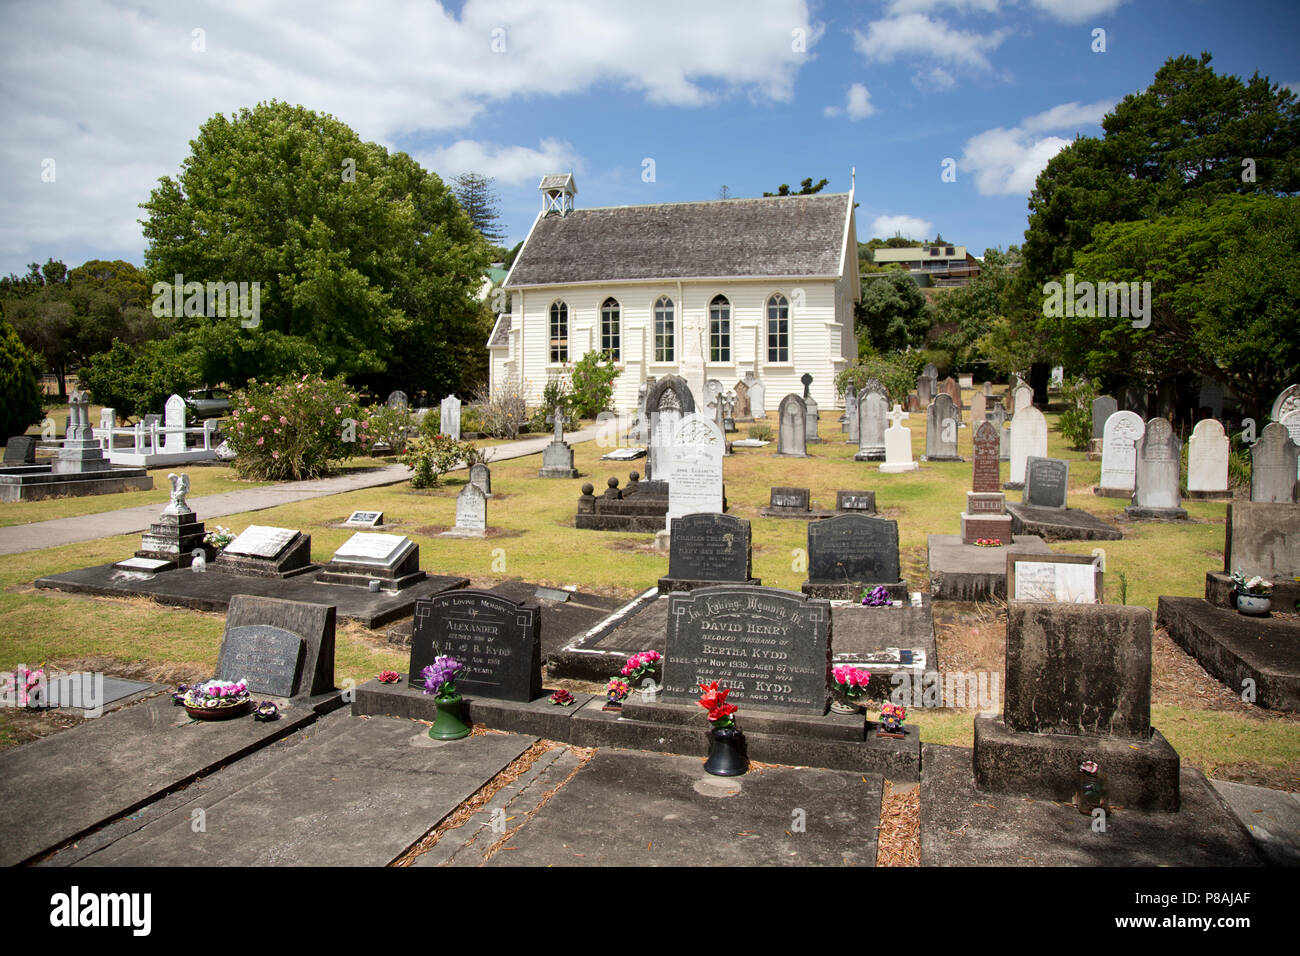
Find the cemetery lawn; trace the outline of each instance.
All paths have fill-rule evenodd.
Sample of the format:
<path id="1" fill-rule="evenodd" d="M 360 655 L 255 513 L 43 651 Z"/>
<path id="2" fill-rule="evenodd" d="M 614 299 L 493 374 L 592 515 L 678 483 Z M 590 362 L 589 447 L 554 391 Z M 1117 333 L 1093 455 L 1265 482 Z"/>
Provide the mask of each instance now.
<path id="1" fill-rule="evenodd" d="M 297 528 L 312 536 L 314 560 L 323 563 L 354 531 L 333 526 L 358 509 L 381 509 L 395 526 L 385 530 L 409 536 L 420 545 L 421 568 L 434 573 L 463 575 L 480 587 L 511 578 L 632 599 L 666 572 L 667 558 L 654 550 L 652 535 L 577 530 L 572 526 L 582 485 L 589 481 L 600 495 L 611 476 L 626 484 L 629 471 L 644 472 L 644 459 L 624 464 L 598 461 L 605 449 L 588 442 L 573 446 L 579 479 L 539 479 L 540 455 L 493 464 L 487 535 L 484 539 L 443 539 L 436 535 L 454 525 L 456 496 L 467 480 L 465 470 L 444 477 L 437 487 L 418 492 L 402 484 L 286 504 L 277 508 L 212 520 L 238 533 L 251 523 Z M 69 670 L 88 658 L 113 663 L 111 673 L 170 682 L 209 676 L 215 665 L 224 617 L 159 606 L 148 601 L 87 598 L 34 590 L 30 582 L 43 575 L 120 560 L 139 548 L 139 535 L 132 535 L 0 558 L 0 666 L 44 661 Z M 814 508 L 834 509 L 836 490 L 875 490 L 881 515 L 899 521 L 902 573 L 914 591 L 927 589 L 927 533 L 956 534 L 971 478 L 971 429 L 960 429 L 959 448 L 967 463 L 923 463 L 917 472 L 885 476 L 874 463 L 853 462 L 856 446 L 845 443 L 834 412 L 826 411 L 821 422 L 822 443 L 809 445 L 810 459 L 776 457 L 775 442 L 763 449 L 741 449 L 723 462 L 730 513 L 752 521 L 754 575 L 770 586 L 798 590 L 805 577 L 806 521 L 760 517 L 772 486 L 809 487 Z M 1189 764 L 1231 778 L 1300 792 L 1300 715 L 1272 714 L 1244 705 L 1157 630 L 1152 720 Z M 1201 595 L 1206 571 L 1222 569 L 1225 503 L 1184 501 L 1192 520 L 1180 523 L 1123 521 L 1124 500 L 1093 496 L 1101 465 L 1068 448 L 1049 411 L 1049 455 L 1070 459 L 1069 504 L 1121 526 L 1126 537 L 1121 541 L 1053 543 L 1057 551 L 1084 554 L 1103 548 L 1106 562 L 1105 601 L 1146 606 L 1154 613 L 1159 595 Z M 934 607 L 941 670 L 1002 672 L 1005 617 L 995 605 L 943 604 Z M 336 679 L 365 681 L 384 669 L 406 670 L 407 651 L 387 643 L 384 634 L 344 622 L 338 632 Z M 973 710 L 914 709 L 908 715 L 926 741 L 971 746 Z M 211 493 L 221 481 L 240 488 L 223 468 L 192 468 L 193 495 Z M 22 521 L 62 516 L 58 509 L 93 498 L 34 503 Z M 916 460 L 924 453 L 924 414 L 908 419 Z M 13 523 L 14 505 L 2 505 L 0 523 Z M 6 745 L 6 717 L 0 713 L 0 746 Z M 143 492 L 115 497 L 146 504 Z M 155 501 L 166 501 L 165 472 Z M 355 467 L 381 464 L 366 459 Z"/>

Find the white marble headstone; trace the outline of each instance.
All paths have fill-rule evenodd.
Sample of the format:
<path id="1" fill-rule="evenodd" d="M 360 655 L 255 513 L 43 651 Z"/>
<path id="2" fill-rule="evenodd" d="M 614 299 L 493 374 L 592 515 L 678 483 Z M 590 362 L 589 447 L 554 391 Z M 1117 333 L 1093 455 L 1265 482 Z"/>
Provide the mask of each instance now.
<path id="1" fill-rule="evenodd" d="M 1211 418 L 1203 420 L 1197 424 L 1189 440 L 1187 488 L 1189 492 L 1224 492 L 1228 491 L 1229 440 L 1222 426 L 1217 420 Z"/>
<path id="2" fill-rule="evenodd" d="M 1129 493 L 1133 492 L 1136 470 L 1136 443 L 1144 434 L 1145 428 L 1142 418 L 1133 411 L 1117 411 L 1108 417 L 1103 429 L 1102 452 L 1099 487 L 1103 489 Z"/>

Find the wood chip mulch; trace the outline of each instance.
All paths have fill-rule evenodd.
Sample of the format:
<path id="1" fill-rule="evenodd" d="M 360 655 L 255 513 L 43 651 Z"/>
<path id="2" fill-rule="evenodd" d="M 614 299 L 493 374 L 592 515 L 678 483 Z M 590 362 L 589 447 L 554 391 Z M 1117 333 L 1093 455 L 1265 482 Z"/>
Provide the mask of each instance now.
<path id="1" fill-rule="evenodd" d="M 892 781 L 886 780 L 882 801 L 880 825 L 878 829 L 878 844 L 876 866 L 881 867 L 920 867 L 920 816 L 919 785 L 906 785 L 896 788 Z"/>

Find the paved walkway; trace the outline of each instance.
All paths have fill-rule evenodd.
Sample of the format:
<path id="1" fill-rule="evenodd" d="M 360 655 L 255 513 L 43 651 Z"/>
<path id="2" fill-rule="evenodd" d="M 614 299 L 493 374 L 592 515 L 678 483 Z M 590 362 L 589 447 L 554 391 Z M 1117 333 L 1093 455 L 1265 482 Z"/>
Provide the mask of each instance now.
<path id="1" fill-rule="evenodd" d="M 202 520 L 207 521 L 230 515 L 273 508 L 288 503 L 399 483 L 409 479 L 411 471 L 404 464 L 395 465 L 314 480 L 284 483 L 190 498 L 189 503 Z M 0 528 L 0 555 L 15 554 L 119 535 L 145 532 L 162 509 L 158 502 L 142 506 Z M 491 462 L 504 461 L 541 453 L 552 440 L 551 434 L 490 447 Z M 591 427 L 564 436 L 570 445 L 591 441 L 597 437 L 597 428 Z"/>

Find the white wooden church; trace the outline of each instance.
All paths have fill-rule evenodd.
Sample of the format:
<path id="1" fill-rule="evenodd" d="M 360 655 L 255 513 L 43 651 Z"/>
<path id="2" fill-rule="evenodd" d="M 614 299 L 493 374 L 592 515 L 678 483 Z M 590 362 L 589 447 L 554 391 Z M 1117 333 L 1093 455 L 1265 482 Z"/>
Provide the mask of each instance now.
<path id="1" fill-rule="evenodd" d="M 614 408 L 634 410 L 641 383 L 670 374 L 683 375 L 702 408 L 706 380 L 717 379 L 730 389 L 750 371 L 764 381 L 770 409 L 788 392 L 802 393 L 801 375 L 813 375 L 812 396 L 823 408 L 839 406 L 833 377 L 857 357 L 853 308 L 860 295 L 853 193 L 576 209 L 577 190 L 572 173 L 542 178 L 543 205 L 504 283 L 511 310 L 499 315 L 488 343 L 492 389 L 521 382 L 529 405 L 539 404 L 546 381 L 591 350 L 600 350 L 622 370 L 615 382 Z"/>

